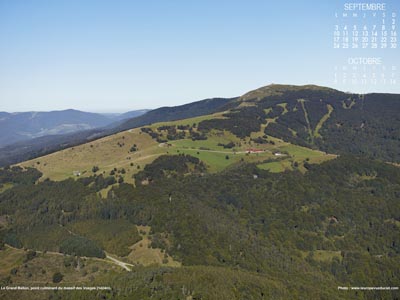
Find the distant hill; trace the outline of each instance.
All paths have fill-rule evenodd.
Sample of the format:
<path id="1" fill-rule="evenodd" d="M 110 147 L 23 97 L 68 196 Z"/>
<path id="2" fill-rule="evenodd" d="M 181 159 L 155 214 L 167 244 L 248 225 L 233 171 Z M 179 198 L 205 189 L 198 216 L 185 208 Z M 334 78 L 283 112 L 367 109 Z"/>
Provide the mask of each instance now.
<path id="1" fill-rule="evenodd" d="M 117 124 L 127 120 L 128 119 L 134 118 L 142 115 L 150 111 L 150 109 L 144 109 L 140 110 L 136 110 L 130 111 L 123 113 L 102 113 L 102 115 L 107 117 L 108 118 L 114 122 L 109 125 L 110 126 L 114 127 L 118 125 Z"/>
<path id="2" fill-rule="evenodd" d="M 25 141 L 20 141 L 6 146 L 0 149 L 0 166 L 4 166 L 10 164 L 30 159 L 73 146 L 80 144 L 127 129 L 141 126 L 156 122 L 176 120 L 208 114 L 223 110 L 230 103 L 238 98 L 216 98 L 214 99 L 207 99 L 175 107 L 165 107 L 149 111 L 143 115 L 123 121 L 125 116 L 134 115 L 136 112 L 130 112 L 117 116 L 113 116 L 110 123 L 110 116 L 101 116 L 101 120 L 105 120 L 107 128 L 97 128 L 65 134 L 56 134 L 43 136 Z M 121 121 L 115 120 L 116 117 Z M 146 112 L 142 110 L 138 112 Z"/>
<path id="3" fill-rule="evenodd" d="M 143 114 L 148 110 L 131 111 L 123 114 L 107 115 L 86 112 L 70 109 L 66 110 L 45 112 L 20 112 L 14 113 L 0 112 L 0 148 L 17 142 L 30 140 L 35 138 L 52 135 L 68 134 L 79 131 L 92 129 L 106 126 L 110 124 Z"/>

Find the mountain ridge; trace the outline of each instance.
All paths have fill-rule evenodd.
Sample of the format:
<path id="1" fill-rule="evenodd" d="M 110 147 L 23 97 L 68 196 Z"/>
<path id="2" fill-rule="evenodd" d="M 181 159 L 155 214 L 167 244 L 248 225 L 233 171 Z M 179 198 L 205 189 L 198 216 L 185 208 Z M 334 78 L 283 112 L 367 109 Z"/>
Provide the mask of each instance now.
<path id="1" fill-rule="evenodd" d="M 75 146 L 92 140 L 119 132 L 137 126 L 142 126 L 147 124 L 165 120 L 175 120 L 185 116 L 190 117 L 211 113 L 221 109 L 219 108 L 231 100 L 231 98 L 215 98 L 202 100 L 174 107 L 165 107 L 158 109 L 148 111 L 142 116 L 136 117 L 126 121 L 123 120 L 119 122 L 113 123 L 113 127 L 109 126 L 103 129 L 98 128 L 65 135 L 58 135 L 41 137 L 24 142 L 20 142 L 0 148 L 0 166 L 4 166 L 30 159 L 69 147 Z M 178 109 L 179 113 L 175 114 Z"/>
<path id="2" fill-rule="evenodd" d="M 227 129 L 240 136 L 248 136 L 252 131 L 257 132 L 261 125 L 267 134 L 291 143 L 332 153 L 339 154 L 347 153 L 360 154 L 365 153 L 371 157 L 393 162 L 400 162 L 400 154 L 396 154 L 396 146 L 400 147 L 398 133 L 392 130 L 392 124 L 399 124 L 395 112 L 400 110 L 399 94 L 385 94 L 379 93 L 365 94 L 354 94 L 342 92 L 331 88 L 314 85 L 305 85 L 301 86 L 272 84 L 251 91 L 239 97 L 229 98 L 211 98 L 174 107 L 162 107 L 148 112 L 138 117 L 129 119 L 113 127 L 102 130 L 90 130 L 74 134 L 49 137 L 29 143 L 20 143 L 0 150 L 0 165 L 5 165 L 29 159 L 65 148 L 81 144 L 102 137 L 126 130 L 162 121 L 171 121 L 218 112 L 226 111 L 224 120 L 205 120 L 198 124 L 201 130 L 222 129 Z M 379 146 L 387 140 L 390 146 L 384 149 Z M 371 147 L 364 144 L 364 139 L 370 139 Z"/>
<path id="3" fill-rule="evenodd" d="M 83 130 L 88 130 L 107 126 L 112 123 L 116 124 L 133 115 L 137 116 L 147 111 L 142 110 L 127 112 L 125 115 L 109 117 L 102 114 L 82 111 L 74 109 L 66 109 L 64 110 L 40 111 L 14 112 L 10 113 L 6 112 L 0 112 L 0 148 L 14 143 L 50 135 L 67 134 Z"/>

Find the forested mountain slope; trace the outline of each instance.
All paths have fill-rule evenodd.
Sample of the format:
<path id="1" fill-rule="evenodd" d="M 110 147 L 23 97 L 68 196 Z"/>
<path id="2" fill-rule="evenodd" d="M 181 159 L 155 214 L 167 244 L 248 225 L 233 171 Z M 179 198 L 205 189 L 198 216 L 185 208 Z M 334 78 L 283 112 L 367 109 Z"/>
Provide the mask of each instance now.
<path id="1" fill-rule="evenodd" d="M 0 194 L 0 216 L 8 216 L 2 224 L 2 240 L 12 246 L 38 250 L 58 251 L 83 256 L 102 256 L 107 242 L 86 231 L 78 235 L 70 234 L 90 219 L 98 225 L 108 221 L 111 227 L 126 222 L 125 228 L 129 228 L 128 224 L 150 227 L 151 247 L 160 249 L 173 259 L 182 263 L 182 268 L 137 268 L 134 273 L 97 276 L 95 282 L 114 286 L 112 292 L 102 292 L 106 297 L 112 293 L 116 298 L 126 296 L 135 299 L 146 299 L 156 295 L 164 299 L 185 299 L 189 296 L 199 299 L 235 299 L 272 297 L 276 299 L 298 298 L 317 299 L 393 299 L 398 291 L 364 291 L 338 292 L 337 286 L 399 286 L 400 226 L 400 169 L 384 163 L 344 156 L 312 167 L 304 174 L 297 171 L 274 174 L 262 170 L 251 164 L 240 164 L 221 173 L 205 175 L 199 159 L 180 155 L 158 159 L 135 176 L 140 181 L 144 175 L 154 178 L 150 184 L 133 186 L 125 183 L 112 187 L 104 199 L 95 192 L 114 182 L 103 181 L 102 176 L 57 182 L 48 181 L 32 184 L 40 174 L 33 170 L 23 171 L 17 168 L 2 171 L 1 183 L 13 185 Z M 224 281 L 209 281 L 211 274 L 226 277 Z M 138 232 L 132 227 L 131 232 L 135 237 L 130 243 L 140 240 Z M 22 278 L 12 274 L 8 280 L 18 282 Z M 130 244 L 119 242 L 120 252 Z M 16 274 L 24 274 L 24 268 L 17 266 Z M 129 292 L 126 286 L 136 286 L 137 290 Z M 122 259 L 134 264 L 129 255 Z M 239 289 L 232 295 L 232 285 Z M 196 170 L 191 176 L 187 175 L 188 170 Z M 98 226 L 106 235 L 105 227 Z M 74 243 L 76 248 L 65 247 Z"/>
<path id="2" fill-rule="evenodd" d="M 292 143 L 338 154 L 349 153 L 396 162 L 400 162 L 400 116 L 400 95 L 394 94 L 368 94 L 364 95 L 344 93 L 336 90 L 315 86 L 297 86 L 271 85 L 248 93 L 238 99 L 236 108 L 226 115 L 228 120 L 208 120 L 199 124 L 199 128 L 205 130 L 216 128 L 229 130 L 240 137 L 248 136 L 251 132 L 258 131 L 261 126 L 265 127 L 265 133 Z"/>

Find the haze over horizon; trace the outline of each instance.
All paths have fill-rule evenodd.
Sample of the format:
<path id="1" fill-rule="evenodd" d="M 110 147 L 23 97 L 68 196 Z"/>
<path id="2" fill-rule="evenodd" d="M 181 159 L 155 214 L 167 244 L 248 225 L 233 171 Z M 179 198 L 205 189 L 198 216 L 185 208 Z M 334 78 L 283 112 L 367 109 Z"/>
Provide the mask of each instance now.
<path id="1" fill-rule="evenodd" d="M 293 84 L 315 84 L 353 92 L 379 92 L 400 93 L 399 85 L 387 86 L 376 85 L 363 89 L 357 86 L 333 86 L 333 62 L 340 62 L 343 53 L 332 48 L 332 34 L 335 11 L 346 1 L 297 1 L 291 0 L 278 3 L 274 1 L 256 1 L 251 4 L 232 1 L 204 1 L 200 3 L 151 1 L 142 2 L 136 1 L 10 1 L 0 0 L 0 111 L 42 111 L 72 109 L 94 112 L 116 112 L 179 105 L 207 98 L 239 96 L 249 91 L 272 83 Z M 395 63 L 399 62 L 398 51 L 389 51 L 387 56 Z M 393 0 L 387 2 L 391 9 L 399 9 L 400 3 Z"/>

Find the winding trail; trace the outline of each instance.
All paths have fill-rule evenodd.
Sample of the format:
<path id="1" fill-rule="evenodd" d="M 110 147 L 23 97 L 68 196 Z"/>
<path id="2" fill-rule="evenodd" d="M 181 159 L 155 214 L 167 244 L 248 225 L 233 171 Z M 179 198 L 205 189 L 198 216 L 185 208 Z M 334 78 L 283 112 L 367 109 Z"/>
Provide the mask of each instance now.
<path id="1" fill-rule="evenodd" d="M 134 267 L 135 265 L 123 262 L 111 256 L 108 253 L 104 252 L 106 253 L 106 257 L 105 259 L 96 257 L 78 256 L 81 258 L 86 259 L 90 259 L 108 263 L 112 263 L 119 266 L 128 271 L 132 271 L 133 270 L 129 267 Z M 44 254 L 56 255 L 61 256 L 73 256 L 71 255 L 59 252 L 49 251 L 43 251 L 31 249 L 19 249 L 7 244 L 5 244 L 5 246 L 11 249 L 19 251 L 25 251 L 23 252 L 29 251 L 33 251 L 37 253 Z"/>
<path id="2" fill-rule="evenodd" d="M 242 154 L 253 153 L 255 152 L 249 151 L 227 151 L 202 149 L 198 148 L 193 148 L 177 147 L 179 150 L 184 151 L 189 151 L 208 152 L 225 154 Z M 271 152 L 270 150 L 264 149 L 259 149 L 263 152 Z M 161 143 L 160 142 L 159 147 L 164 147 L 163 145 L 166 143 Z M 176 147 L 175 145 L 172 144 L 172 145 Z"/>
<path id="3" fill-rule="evenodd" d="M 132 271 L 133 270 L 129 267 L 134 267 L 135 265 L 127 263 L 126 263 L 115 258 L 111 256 L 107 253 L 105 251 L 106 255 L 106 259 L 108 259 L 114 263 L 115 264 L 123 268 L 128 271 Z"/>
<path id="4" fill-rule="evenodd" d="M 104 262 L 111 263 L 112 263 L 119 266 L 128 271 L 132 271 L 133 270 L 129 267 L 133 267 L 136 265 L 128 263 L 127 263 L 117 259 L 105 251 L 103 252 L 107 255 L 105 259 L 96 257 L 78 256 L 84 259 L 91 259 Z M 71 255 L 59 252 L 49 251 L 43 251 L 31 249 L 26 249 L 27 252 L 28 251 L 35 251 L 36 253 L 56 255 L 63 256 L 71 256 Z M 78 235 L 67 228 L 59 224 L 59 226 L 63 228 L 72 235 Z M 6 244 L 5 245 L 5 246 L 12 249 L 21 251 L 25 251 L 25 250 L 16 248 L 10 245 Z"/>

